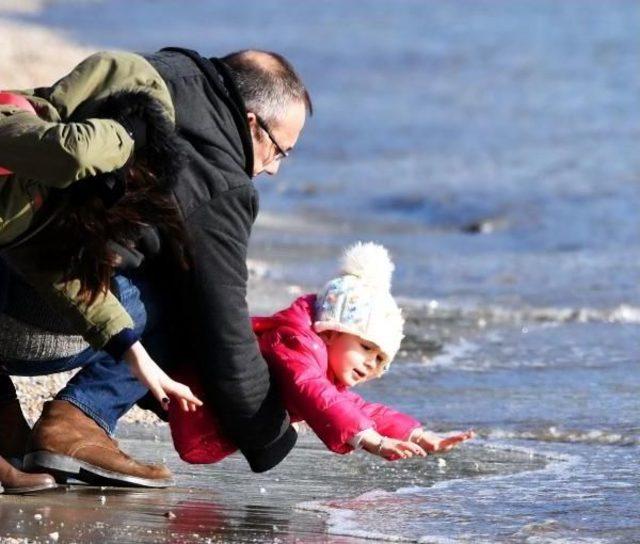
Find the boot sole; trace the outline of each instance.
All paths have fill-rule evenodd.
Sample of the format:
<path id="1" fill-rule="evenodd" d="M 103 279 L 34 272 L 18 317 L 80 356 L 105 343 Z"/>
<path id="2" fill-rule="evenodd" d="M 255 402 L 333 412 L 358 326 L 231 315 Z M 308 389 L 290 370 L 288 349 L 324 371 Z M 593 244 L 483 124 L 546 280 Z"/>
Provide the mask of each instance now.
<path id="1" fill-rule="evenodd" d="M 30 493 L 57 489 L 58 487 L 55 483 L 50 485 L 43 485 L 27 487 L 11 488 L 4 488 L 4 494 L 9 495 L 14 495 Z"/>
<path id="2" fill-rule="evenodd" d="M 154 488 L 166 488 L 174 485 L 173 479 L 147 479 L 107 470 L 72 457 L 45 451 L 35 451 L 24 456 L 24 467 L 30 471 L 41 469 L 53 476 L 58 483 L 64 484 L 70 478 L 94 485 L 100 485 Z"/>

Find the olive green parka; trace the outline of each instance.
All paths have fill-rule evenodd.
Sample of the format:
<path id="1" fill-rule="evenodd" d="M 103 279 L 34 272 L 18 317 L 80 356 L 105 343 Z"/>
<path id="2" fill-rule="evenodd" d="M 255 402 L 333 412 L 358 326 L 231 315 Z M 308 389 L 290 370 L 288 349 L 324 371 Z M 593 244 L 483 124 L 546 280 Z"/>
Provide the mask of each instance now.
<path id="1" fill-rule="evenodd" d="M 122 92 L 143 92 L 157 101 L 173 124 L 175 112 L 167 86 L 153 66 L 140 55 L 127 52 L 100 52 L 89 57 L 51 87 L 10 92 L 23 95 L 35 108 L 37 116 L 13 106 L 0 106 L 0 165 L 11 171 L 12 175 L 0 176 L 0 252 L 85 339 L 94 349 L 99 349 L 124 330 L 133 328 L 133 321 L 111 291 L 101 295 L 90 304 L 80 301 L 80 280 L 62 281 L 62 273 L 43 272 L 34 265 L 33 251 L 28 242 L 20 243 L 49 210 L 46 204 L 53 194 L 89 177 L 117 170 L 127 163 L 133 152 L 135 142 L 122 125 L 111 119 L 97 118 L 96 112 L 105 99 Z"/>

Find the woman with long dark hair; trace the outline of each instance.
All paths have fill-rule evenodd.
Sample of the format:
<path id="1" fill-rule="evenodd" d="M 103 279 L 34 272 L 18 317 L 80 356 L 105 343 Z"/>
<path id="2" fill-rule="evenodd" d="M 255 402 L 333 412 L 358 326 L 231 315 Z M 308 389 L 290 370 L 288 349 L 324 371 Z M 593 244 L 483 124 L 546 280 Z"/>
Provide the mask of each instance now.
<path id="1" fill-rule="evenodd" d="M 187 387 L 171 379 L 149 356 L 139 340 L 141 332 L 110 289 L 115 272 L 129 265 L 137 266 L 142 258 L 140 245 L 153 254 L 164 244 L 163 254 L 172 254 L 175 265 L 183 269 L 189 268 L 188 246 L 182 222 L 170 192 L 172 182 L 184 163 L 184 156 L 174 132 L 170 102 L 163 101 L 163 90 L 149 81 L 133 90 L 125 75 L 120 86 L 111 84 L 108 90 L 96 87 L 89 77 L 84 79 L 81 65 L 51 88 L 25 92 L 21 97 L 34 107 L 38 115 L 0 106 L 0 163 L 7 168 L 0 180 L 0 208 L 14 210 L 16 221 L 0 221 L 0 236 L 13 228 L 11 241 L 4 235 L 2 253 L 6 262 L 40 293 L 71 330 L 78 332 L 96 350 L 104 350 L 116 360 L 126 360 L 132 372 L 166 408 L 172 395 L 185 411 L 193 411 L 202 404 Z M 21 318 L 20 302 L 15 301 L 5 312 Z M 6 280 L 0 286 L 0 301 L 7 296 Z M 11 490 L 24 489 L 21 485 L 4 486 Z M 9 397 L 16 395 L 9 385 Z M 29 359 L 30 353 L 17 358 Z M 15 206 L 24 200 L 27 206 Z"/>

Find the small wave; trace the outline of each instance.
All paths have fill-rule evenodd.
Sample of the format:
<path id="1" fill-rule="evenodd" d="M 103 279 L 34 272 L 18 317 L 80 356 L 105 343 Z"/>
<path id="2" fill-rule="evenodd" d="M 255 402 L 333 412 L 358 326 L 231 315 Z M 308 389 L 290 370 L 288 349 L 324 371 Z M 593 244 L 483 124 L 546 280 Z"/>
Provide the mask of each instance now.
<path id="1" fill-rule="evenodd" d="M 583 430 L 570 430 L 564 429 L 554 426 L 550 426 L 545 428 L 521 431 L 506 430 L 500 429 L 492 430 L 485 434 L 488 438 L 495 439 L 514 439 L 533 440 L 554 443 L 577 443 L 620 446 L 631 446 L 640 445 L 640 436 L 636 435 L 626 435 L 621 433 L 599 429 Z"/>
<path id="2" fill-rule="evenodd" d="M 457 308 L 435 300 L 421 301 L 402 299 L 402 304 L 409 312 L 417 317 L 425 315 L 432 319 L 449 321 L 472 320 L 482 327 L 491 324 L 540 322 L 541 323 L 603 323 L 640 324 L 640 307 L 626 304 L 622 304 L 612 308 L 594 308 L 584 307 L 580 308 L 560 307 L 534 307 L 512 308 L 500 306 L 492 306 L 472 308 Z"/>
<path id="3" fill-rule="evenodd" d="M 596 538 L 577 537 L 573 534 L 570 539 L 563 536 L 557 536 L 553 534 L 562 531 L 568 532 L 572 529 L 566 527 L 555 519 L 548 519 L 543 521 L 531 523 L 524 526 L 512 535 L 517 539 L 521 540 L 527 544 L 601 544 L 606 541 Z"/>
<path id="4" fill-rule="evenodd" d="M 473 353 L 480 349 L 480 345 L 462 338 L 457 342 L 446 347 L 442 353 L 432 358 L 429 362 L 429 367 L 449 367 L 458 365 L 460 360 L 470 356 Z"/>

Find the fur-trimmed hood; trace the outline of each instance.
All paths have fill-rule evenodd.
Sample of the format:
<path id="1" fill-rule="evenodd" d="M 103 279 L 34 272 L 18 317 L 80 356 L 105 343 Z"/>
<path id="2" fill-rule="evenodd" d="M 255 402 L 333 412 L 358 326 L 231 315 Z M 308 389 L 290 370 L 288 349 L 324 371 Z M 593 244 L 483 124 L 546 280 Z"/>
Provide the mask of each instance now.
<path id="1" fill-rule="evenodd" d="M 95 112 L 98 117 L 111 118 L 117 121 L 130 120 L 137 118 L 144 124 L 146 131 L 145 143 L 141 146 L 136 145 L 136 149 L 129 163 L 139 161 L 144 161 L 145 167 L 150 169 L 157 178 L 158 183 L 163 189 L 170 190 L 175 184 L 178 175 L 187 163 L 187 156 L 184 141 L 180 139 L 175 130 L 175 125 L 169 115 L 160 102 L 144 92 L 140 91 L 135 92 L 121 91 L 110 96 L 102 102 Z"/>
<path id="2" fill-rule="evenodd" d="M 184 141 L 180 139 L 176 132 L 174 123 L 160 102 L 143 91 L 130 92 L 126 91 L 120 91 L 106 98 L 97 109 L 95 114 L 99 117 L 113 119 L 121 122 L 130 121 L 136 118 L 140 120 L 144 126 L 146 134 L 144 143 L 136 142 L 136 149 L 130 160 L 124 168 L 140 162 L 142 167 L 151 171 L 156 178 L 159 186 L 168 191 L 172 189 L 180 172 L 185 166 L 187 162 L 187 154 Z M 104 174 L 95 178 L 107 177 L 113 174 Z"/>

